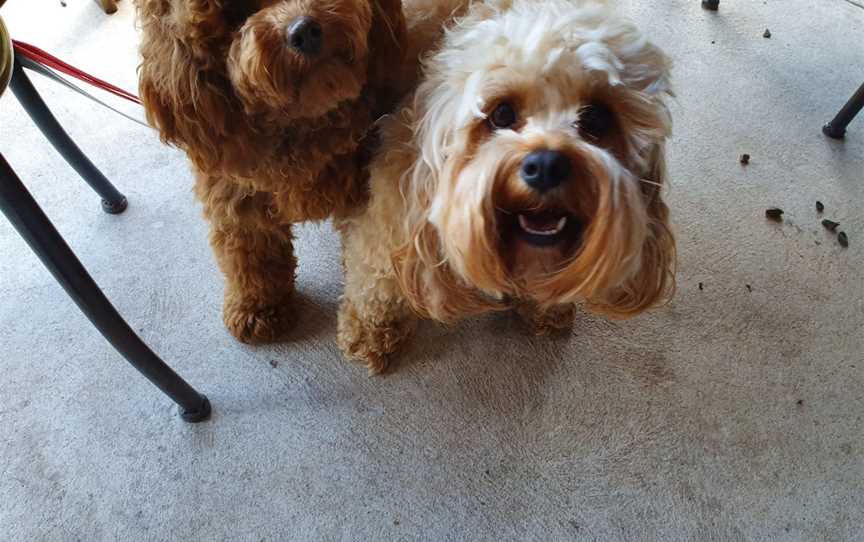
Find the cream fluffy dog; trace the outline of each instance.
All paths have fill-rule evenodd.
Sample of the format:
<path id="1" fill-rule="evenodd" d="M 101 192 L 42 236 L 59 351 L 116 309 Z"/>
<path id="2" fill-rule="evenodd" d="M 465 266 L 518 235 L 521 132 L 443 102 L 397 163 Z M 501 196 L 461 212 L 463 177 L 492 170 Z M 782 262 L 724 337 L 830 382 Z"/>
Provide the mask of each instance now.
<path id="1" fill-rule="evenodd" d="M 577 0 L 498 0 L 470 5 L 463 17 L 457 18 L 423 64 L 420 84 L 399 111 L 382 122 L 383 147 L 371 165 L 371 200 L 363 213 L 339 223 L 343 238 L 346 287 L 339 313 L 338 342 L 345 355 L 366 364 L 372 373 L 386 370 L 388 357 L 412 330 L 416 315 L 447 323 L 486 311 L 514 308 L 539 332 L 569 327 L 577 302 L 593 312 L 618 317 L 635 315 L 670 297 L 674 286 L 675 245 L 661 193 L 665 180 L 664 144 L 672 124 L 663 100 L 670 92 L 668 58 L 632 25 L 601 5 Z"/>

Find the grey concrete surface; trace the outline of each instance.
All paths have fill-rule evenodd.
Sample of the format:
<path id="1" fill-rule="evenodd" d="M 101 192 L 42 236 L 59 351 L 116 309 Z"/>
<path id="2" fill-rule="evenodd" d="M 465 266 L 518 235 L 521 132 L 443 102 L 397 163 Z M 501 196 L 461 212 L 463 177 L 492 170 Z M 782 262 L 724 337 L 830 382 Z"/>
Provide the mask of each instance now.
<path id="1" fill-rule="evenodd" d="M 130 208 L 120 217 L 102 214 L 98 200 L 48 145 L 9 93 L 0 102 L 0 147 L 116 306 L 158 353 L 211 398 L 215 411 L 209 424 L 186 425 L 170 402 L 128 366 L 94 330 L 6 222 L 0 218 L 0 540 L 861 540 L 864 509 L 864 117 L 854 123 L 845 142 L 828 141 L 818 130 L 864 79 L 864 9 L 842 0 L 722 1 L 719 13 L 704 12 L 696 0 L 628 1 L 621 6 L 676 60 L 675 136 L 670 151 L 673 208 L 680 248 L 679 292 L 671 305 L 623 324 L 583 315 L 570 337 L 550 341 L 529 336 L 507 316 L 482 318 L 451 330 L 425 324 L 391 377 L 373 378 L 341 359 L 334 345 L 335 309 L 341 288 L 337 239 L 329 225 L 310 225 L 299 232 L 301 323 L 285 344 L 254 348 L 234 343 L 220 323 L 221 288 L 184 157 L 160 144 L 153 133 L 33 76 L 57 115 L 98 166 L 129 196 Z M 103 16 L 95 2 L 12 0 L 2 11 L 12 33 L 128 89 L 135 89 L 136 43 L 131 2 L 124 0 L 117 15 Z M 820 225 L 813 205 L 818 198 L 850 237 L 845 251 Z M 787 210 L 784 224 L 767 223 L 762 210 L 775 204 Z M 744 152 L 752 156 L 749 167 L 737 164 Z"/>

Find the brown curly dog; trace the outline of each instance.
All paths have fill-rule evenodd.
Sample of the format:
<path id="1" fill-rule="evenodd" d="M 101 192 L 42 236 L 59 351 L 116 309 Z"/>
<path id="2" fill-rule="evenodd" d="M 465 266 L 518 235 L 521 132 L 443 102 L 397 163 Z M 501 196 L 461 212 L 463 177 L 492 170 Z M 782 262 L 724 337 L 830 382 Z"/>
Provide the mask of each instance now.
<path id="1" fill-rule="evenodd" d="M 158 129 L 162 140 L 183 149 L 191 160 L 196 178 L 195 192 L 211 225 L 211 244 L 226 279 L 223 320 L 231 333 L 242 342 L 266 342 L 281 337 L 289 320 L 288 301 L 294 289 L 295 267 L 291 227 L 295 222 L 345 216 L 366 197 L 364 169 L 370 153 L 369 129 L 378 117 L 389 110 L 398 97 L 399 73 L 391 68 L 401 64 L 405 27 L 400 0 L 137 0 L 142 35 L 140 77 L 140 92 L 149 122 Z"/>

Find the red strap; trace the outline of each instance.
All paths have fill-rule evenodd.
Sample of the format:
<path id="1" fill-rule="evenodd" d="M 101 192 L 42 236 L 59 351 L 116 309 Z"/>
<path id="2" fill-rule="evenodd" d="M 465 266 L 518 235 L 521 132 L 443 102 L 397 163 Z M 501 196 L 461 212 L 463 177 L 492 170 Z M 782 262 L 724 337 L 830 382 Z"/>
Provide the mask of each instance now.
<path id="1" fill-rule="evenodd" d="M 16 52 L 33 61 L 102 89 L 119 97 L 140 105 L 141 101 L 137 96 L 111 84 L 95 77 L 75 67 L 68 64 L 56 57 L 35 46 L 12 39 L 13 45 Z"/>

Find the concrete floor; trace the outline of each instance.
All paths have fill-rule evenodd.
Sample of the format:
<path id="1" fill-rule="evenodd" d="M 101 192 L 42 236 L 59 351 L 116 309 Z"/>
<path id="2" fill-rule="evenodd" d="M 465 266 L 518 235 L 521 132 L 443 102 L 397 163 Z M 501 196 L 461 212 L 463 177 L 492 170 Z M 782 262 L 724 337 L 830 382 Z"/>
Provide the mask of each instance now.
<path id="1" fill-rule="evenodd" d="M 232 341 L 220 321 L 221 277 L 215 268 L 183 155 L 160 144 L 154 134 L 49 82 L 34 78 L 57 115 L 98 166 L 129 196 L 130 208 L 120 217 L 101 214 L 97 199 L 47 144 L 9 93 L 0 102 L 1 150 L 123 315 L 152 347 L 214 402 L 213 421 L 191 426 L 179 420 L 175 407 L 126 364 L 85 319 L 5 220 L 0 220 L 0 538 L 7 540 L 410 540 L 861 540 L 864 502 L 864 117 L 854 123 L 845 142 L 828 141 L 818 130 L 864 79 L 864 9 L 844 0 L 740 2 L 723 0 L 719 13 L 704 12 L 697 0 L 625 1 L 622 6 L 676 61 L 675 137 L 671 146 L 672 206 L 680 245 L 679 293 L 671 305 L 624 324 L 583 316 L 570 337 L 553 341 L 531 338 L 506 316 L 487 317 L 450 330 L 426 324 L 410 347 L 397 374 L 377 379 L 342 361 L 334 345 L 335 310 L 340 289 L 337 240 L 329 225 L 303 227 L 299 237 L 299 288 L 305 314 L 291 341 L 272 347 L 249 348 Z M 128 89 L 135 89 L 136 44 L 132 4 L 127 0 L 115 16 L 105 17 L 91 0 L 39 3 L 13 0 L 2 11 L 12 33 Z M 851 238 L 845 250 L 821 226 L 813 205 L 818 198 Z M 777 205 L 787 210 L 784 224 L 767 223 L 762 210 Z M 744 152 L 753 156 L 748 167 L 737 164 Z"/>

